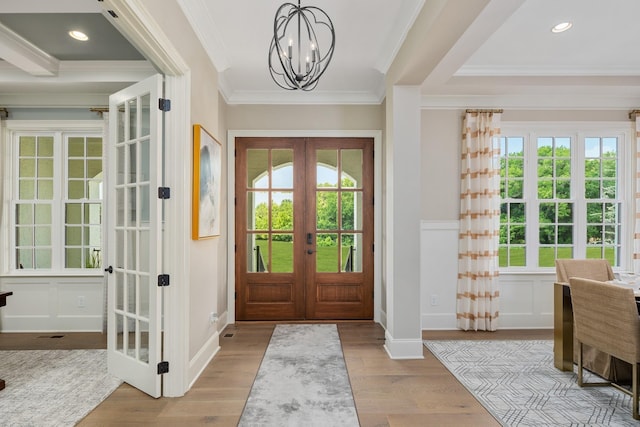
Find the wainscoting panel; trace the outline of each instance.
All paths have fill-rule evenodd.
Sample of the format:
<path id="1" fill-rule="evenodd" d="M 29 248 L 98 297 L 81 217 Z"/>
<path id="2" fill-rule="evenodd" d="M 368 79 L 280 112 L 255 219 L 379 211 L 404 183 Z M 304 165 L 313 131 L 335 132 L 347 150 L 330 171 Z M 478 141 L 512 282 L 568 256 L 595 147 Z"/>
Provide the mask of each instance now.
<path id="1" fill-rule="evenodd" d="M 103 277 L 8 277 L 0 278 L 0 290 L 5 291 L 12 291 L 13 295 L 7 298 L 7 305 L 0 310 L 0 331 L 5 332 L 67 332 L 94 331 L 101 332 L 103 328 L 104 294 Z"/>
<path id="2" fill-rule="evenodd" d="M 458 233 L 459 227 L 458 221 L 421 221 L 421 275 L 421 315 L 422 329 L 428 330 L 441 329 L 456 329 L 456 305 Z M 500 280 L 501 291 L 499 328 L 506 329 L 553 328 L 553 283 L 555 279 L 555 270 L 541 273 L 501 273 Z"/>

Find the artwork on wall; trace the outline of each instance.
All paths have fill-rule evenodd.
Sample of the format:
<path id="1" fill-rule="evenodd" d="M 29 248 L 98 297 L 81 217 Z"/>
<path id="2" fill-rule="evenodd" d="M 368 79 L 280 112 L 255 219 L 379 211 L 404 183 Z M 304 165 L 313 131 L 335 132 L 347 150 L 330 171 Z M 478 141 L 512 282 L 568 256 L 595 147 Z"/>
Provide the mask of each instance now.
<path id="1" fill-rule="evenodd" d="M 222 149 L 221 144 L 200 125 L 196 123 L 193 127 L 193 179 L 192 238 L 195 240 L 218 236 L 220 235 L 220 221 L 221 207 L 220 203 L 221 187 L 221 163 Z"/>

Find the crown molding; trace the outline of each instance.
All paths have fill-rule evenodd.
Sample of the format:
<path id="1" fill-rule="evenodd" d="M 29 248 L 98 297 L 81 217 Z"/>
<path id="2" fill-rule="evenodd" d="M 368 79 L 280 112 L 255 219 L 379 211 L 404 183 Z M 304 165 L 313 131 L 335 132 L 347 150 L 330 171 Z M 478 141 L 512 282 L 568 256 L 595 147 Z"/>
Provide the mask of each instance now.
<path id="1" fill-rule="evenodd" d="M 637 107 L 639 96 L 633 93 L 626 95 L 571 94 L 530 94 L 508 95 L 422 95 L 420 109 L 456 109 L 479 108 L 528 109 L 534 110 L 538 109 L 545 110 L 552 109 L 591 110 L 616 109 L 629 110 Z"/>
<path id="2" fill-rule="evenodd" d="M 211 15 L 205 0 L 178 0 L 178 3 L 211 61 L 218 72 L 221 73 L 230 67 L 230 62 L 226 53 L 227 50 L 222 38 L 215 25 L 203 25 L 203 23 L 211 23 L 215 21 Z"/>

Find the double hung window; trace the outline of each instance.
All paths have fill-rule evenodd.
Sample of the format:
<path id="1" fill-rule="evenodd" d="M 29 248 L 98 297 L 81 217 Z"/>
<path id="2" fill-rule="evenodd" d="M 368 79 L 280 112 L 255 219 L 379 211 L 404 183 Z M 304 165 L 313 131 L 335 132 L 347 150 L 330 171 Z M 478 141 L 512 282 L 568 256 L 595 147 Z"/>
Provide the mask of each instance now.
<path id="1" fill-rule="evenodd" d="M 501 137 L 501 212 L 499 260 L 501 268 L 530 269 L 554 267 L 556 258 L 605 258 L 614 266 L 623 266 L 625 262 L 624 237 L 630 233 L 625 223 L 625 211 L 628 207 L 630 178 L 626 172 L 627 146 L 630 136 L 626 128 L 588 126 L 587 130 L 579 125 L 543 129 L 530 125 L 503 127 Z"/>
<path id="2" fill-rule="evenodd" d="M 14 231 L 10 242 L 13 256 L 9 261 L 14 270 L 38 270 L 65 271 L 71 269 L 92 269 L 101 267 L 103 198 L 103 147 L 102 134 L 93 132 L 57 131 L 15 131 L 11 135 L 11 149 L 13 165 L 10 221 Z"/>

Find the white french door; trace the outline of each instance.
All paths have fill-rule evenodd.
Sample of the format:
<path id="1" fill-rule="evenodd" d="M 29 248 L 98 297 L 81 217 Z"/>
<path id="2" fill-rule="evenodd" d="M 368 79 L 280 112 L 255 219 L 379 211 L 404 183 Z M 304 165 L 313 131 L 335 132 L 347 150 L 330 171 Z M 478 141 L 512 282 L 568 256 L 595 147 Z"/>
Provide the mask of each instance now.
<path id="1" fill-rule="evenodd" d="M 162 181 L 162 112 L 158 110 L 158 100 L 162 94 L 162 75 L 155 75 L 110 96 L 109 107 L 110 125 L 107 157 L 109 165 L 107 197 L 108 213 L 107 224 L 108 268 L 106 268 L 108 279 L 108 362 L 109 372 L 135 387 L 154 397 L 161 396 L 161 376 L 159 372 L 161 357 L 162 288 L 158 286 L 161 269 L 162 237 L 161 232 L 162 200 L 158 198 L 158 189 Z"/>

